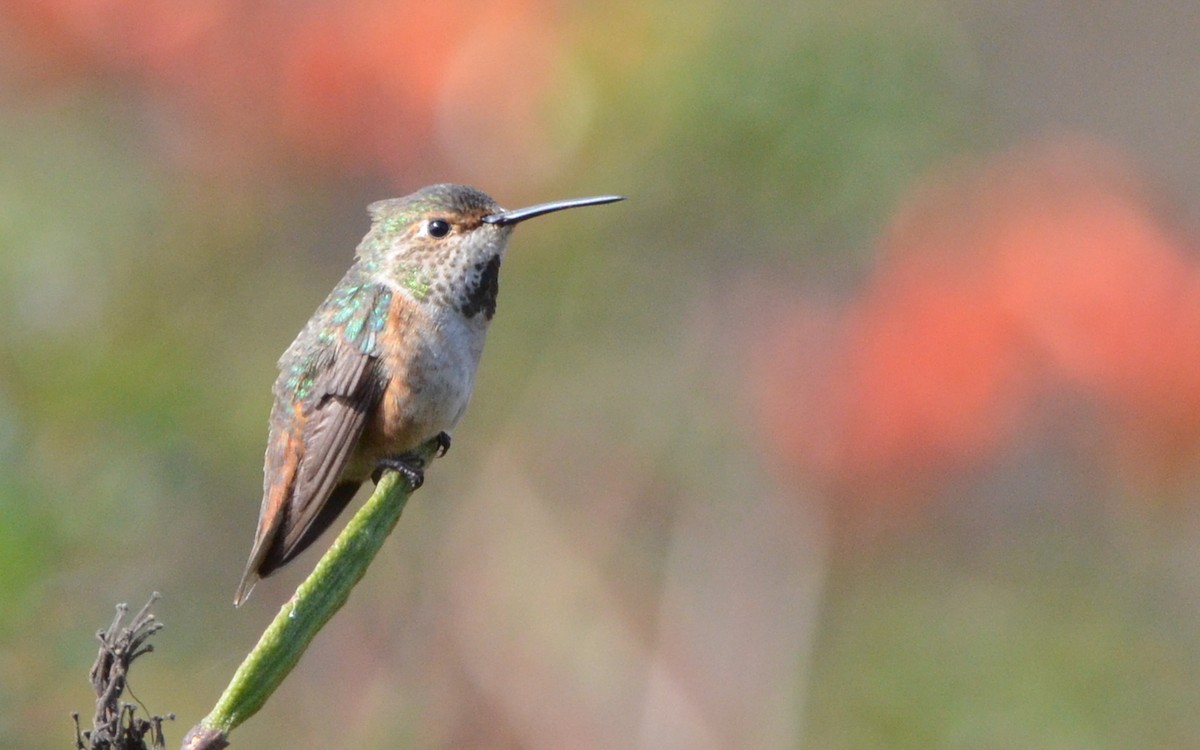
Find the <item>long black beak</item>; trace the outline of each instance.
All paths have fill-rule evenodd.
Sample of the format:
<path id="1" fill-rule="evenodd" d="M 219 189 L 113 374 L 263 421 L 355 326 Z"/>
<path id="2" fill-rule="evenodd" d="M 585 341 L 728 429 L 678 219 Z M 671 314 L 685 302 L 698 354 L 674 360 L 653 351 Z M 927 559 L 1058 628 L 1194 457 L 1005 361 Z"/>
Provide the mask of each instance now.
<path id="1" fill-rule="evenodd" d="M 530 218 L 565 209 L 611 203 L 624 200 L 624 196 L 598 196 L 585 198 L 563 200 L 545 203 L 514 210 L 504 210 L 484 217 L 481 221 L 500 226 L 515 224 Z"/>

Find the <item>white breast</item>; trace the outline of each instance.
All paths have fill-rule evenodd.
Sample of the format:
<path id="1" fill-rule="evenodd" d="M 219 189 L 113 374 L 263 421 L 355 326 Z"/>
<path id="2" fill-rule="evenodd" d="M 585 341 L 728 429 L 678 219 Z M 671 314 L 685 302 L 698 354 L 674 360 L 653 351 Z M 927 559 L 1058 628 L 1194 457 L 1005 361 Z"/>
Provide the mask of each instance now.
<path id="1" fill-rule="evenodd" d="M 416 333 L 410 355 L 413 359 L 407 379 L 409 388 L 407 411 L 414 424 L 423 426 L 421 431 L 433 435 L 440 431 L 450 431 L 461 418 L 466 408 L 473 388 L 475 375 L 483 348 L 487 324 L 481 317 L 468 321 L 457 310 L 444 308 L 432 312 L 431 324 Z"/>

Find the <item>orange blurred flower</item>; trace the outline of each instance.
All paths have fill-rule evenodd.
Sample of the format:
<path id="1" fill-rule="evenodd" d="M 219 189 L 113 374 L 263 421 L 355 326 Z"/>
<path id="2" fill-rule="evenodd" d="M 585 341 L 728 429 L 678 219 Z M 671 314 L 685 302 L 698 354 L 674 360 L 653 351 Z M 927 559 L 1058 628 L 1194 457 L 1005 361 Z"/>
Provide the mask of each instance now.
<path id="1" fill-rule="evenodd" d="M 457 0 L 372 1 L 312 3 L 152 2 L 145 0 L 13 0 L 0 8 L 0 15 L 18 49 L 8 53 L 28 83 L 43 88 L 97 75 L 119 79 L 141 97 L 167 150 L 194 167 L 306 165 L 325 169 L 392 174 L 429 162 L 438 145 L 434 126 L 447 115 L 472 123 L 485 122 L 494 130 L 521 133 L 526 140 L 553 141 L 550 124 L 539 118 L 555 79 L 555 64 L 564 53 L 546 18 L 553 13 L 542 0 L 495 0 L 484 5 Z M 510 173 L 523 154 L 511 154 L 505 167 Z M 512 100 L 523 106 L 519 110 L 504 105 Z M 530 61 L 550 72 L 530 70 Z M 471 71 L 458 70 L 466 60 Z"/>
<path id="2" fill-rule="evenodd" d="M 1200 272 L 1188 246 L 1168 230 L 1121 155 L 1089 141 L 1068 140 L 1018 149 L 982 165 L 947 168 L 925 181 L 904 203 L 886 235 L 873 279 L 833 324 L 822 348 L 814 348 L 812 308 L 790 313 L 760 340 L 754 390 L 781 468 L 819 477 L 836 487 L 874 487 L 899 497 L 911 480 L 926 481 L 991 458 L 1038 415 L 1033 406 L 1069 388 L 1095 406 L 1095 416 L 1122 447 L 1134 441 L 1143 454 L 1188 454 L 1200 447 Z"/>
<path id="3" fill-rule="evenodd" d="M 1096 399 L 1118 420 L 1117 431 L 1126 438 L 1135 430 L 1161 448 L 1195 445 L 1200 439 L 1200 275 L 1191 247 L 1168 229 L 1120 156 L 1093 143 L 1068 143 L 1011 164 L 998 165 L 989 172 L 990 191 L 1003 202 L 1005 221 L 996 223 L 989 235 L 1000 299 L 1034 345 L 1051 373 Z"/>

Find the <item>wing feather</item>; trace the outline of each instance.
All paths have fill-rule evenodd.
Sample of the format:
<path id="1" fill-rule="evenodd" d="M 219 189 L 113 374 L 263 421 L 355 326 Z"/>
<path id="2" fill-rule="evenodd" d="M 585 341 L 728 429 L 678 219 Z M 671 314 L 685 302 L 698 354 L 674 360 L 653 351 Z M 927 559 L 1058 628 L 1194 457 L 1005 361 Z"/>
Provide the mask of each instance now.
<path id="1" fill-rule="evenodd" d="M 307 548 L 333 520 L 353 495 L 358 484 L 341 476 L 365 429 L 369 416 L 380 400 L 386 383 L 379 360 L 378 335 L 385 322 L 392 295 L 386 288 L 370 284 L 349 284 L 343 280 L 281 359 L 264 472 L 264 494 L 254 546 L 234 602 L 240 604 L 247 597 L 256 580 L 273 572 Z"/>
<path id="2" fill-rule="evenodd" d="M 382 393 L 372 357 L 356 350 L 343 350 L 338 352 L 324 382 L 318 380 L 316 386 L 321 395 L 316 408 L 306 421 L 303 433 L 304 454 L 300 462 L 288 506 L 287 521 L 275 544 L 277 561 L 274 568 L 284 564 L 302 551 L 301 540 L 315 538 L 323 529 L 310 530 L 335 487 L 339 484 L 343 469 L 363 433 L 368 416 L 377 403 Z"/>

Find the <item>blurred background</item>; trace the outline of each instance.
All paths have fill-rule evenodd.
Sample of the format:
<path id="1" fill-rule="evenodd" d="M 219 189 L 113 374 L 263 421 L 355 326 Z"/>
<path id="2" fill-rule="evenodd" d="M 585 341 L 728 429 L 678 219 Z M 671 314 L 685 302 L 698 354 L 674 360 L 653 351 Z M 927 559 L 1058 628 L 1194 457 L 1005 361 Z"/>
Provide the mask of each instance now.
<path id="1" fill-rule="evenodd" d="M 254 534 L 274 362 L 352 260 L 370 202 L 443 180 L 476 184 L 508 207 L 588 194 L 625 193 L 627 203 L 533 221 L 516 232 L 472 407 L 367 577 L 263 712 L 233 734 L 234 747 L 461 748 L 1193 748 L 1200 733 L 1200 268 L 1199 31 L 1194 3 L 809 0 L 805 2 L 462 0 L 237 3 L 226 0 L 7 0 L 0 8 L 0 616 L 0 747 L 69 747 L 69 710 L 92 710 L 86 676 L 113 605 L 163 591 L 157 652 L 135 666 L 131 688 L 153 713 L 176 712 L 168 747 L 209 710 L 246 651 L 320 554 L 310 551 L 234 611 L 230 602 Z"/>

